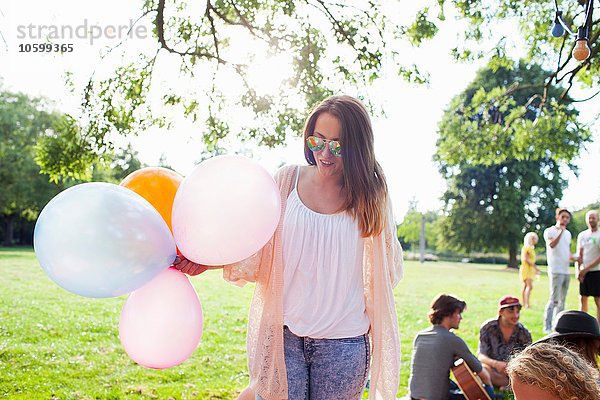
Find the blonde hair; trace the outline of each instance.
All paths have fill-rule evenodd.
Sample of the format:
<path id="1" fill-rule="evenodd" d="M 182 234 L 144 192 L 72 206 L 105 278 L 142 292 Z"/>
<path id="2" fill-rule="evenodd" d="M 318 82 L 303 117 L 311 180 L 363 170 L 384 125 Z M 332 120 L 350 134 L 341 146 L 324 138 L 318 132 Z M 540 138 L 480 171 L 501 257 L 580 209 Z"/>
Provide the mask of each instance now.
<path id="1" fill-rule="evenodd" d="M 532 244 L 533 238 L 534 238 L 539 240 L 538 235 L 534 232 L 528 232 L 524 237 L 524 246 L 529 246 L 527 245 L 533 246 L 533 242 Z"/>
<path id="2" fill-rule="evenodd" d="M 506 370 L 511 382 L 517 380 L 522 383 L 535 386 L 542 390 L 556 395 L 562 400 L 598 400 L 600 396 L 599 372 L 578 354 L 564 346 L 552 343 L 541 342 L 529 346 L 509 360 Z"/>
<path id="3" fill-rule="evenodd" d="M 349 212 L 353 217 L 357 218 L 362 237 L 376 236 L 382 232 L 387 218 L 387 184 L 382 168 L 375 158 L 374 147 L 374 136 L 370 118 L 366 109 L 360 101 L 350 96 L 343 95 L 329 97 L 316 106 L 306 121 L 304 129 L 304 148 L 305 158 L 309 165 L 317 165 L 313 152 L 308 148 L 306 141 L 307 137 L 313 135 L 317 119 L 321 113 L 330 113 L 340 121 L 341 131 L 339 141 L 342 147 L 343 173 L 343 185 L 346 191 L 346 198 L 340 210 Z"/>
<path id="4" fill-rule="evenodd" d="M 585 219 L 586 223 L 590 215 L 594 214 L 595 215 L 598 217 L 599 217 L 599 213 L 598 210 L 590 210 L 586 212 L 585 217 Z"/>

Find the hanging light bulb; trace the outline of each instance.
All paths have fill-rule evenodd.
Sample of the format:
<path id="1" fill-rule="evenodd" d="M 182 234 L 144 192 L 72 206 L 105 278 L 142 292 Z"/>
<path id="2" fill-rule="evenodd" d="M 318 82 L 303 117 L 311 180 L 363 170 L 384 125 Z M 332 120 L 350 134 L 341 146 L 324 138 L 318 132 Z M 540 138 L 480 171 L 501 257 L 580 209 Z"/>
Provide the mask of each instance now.
<path id="1" fill-rule="evenodd" d="M 557 21 L 556 20 L 551 30 L 551 35 L 556 38 L 561 37 L 564 35 L 565 31 L 562 25 Z"/>
<path id="2" fill-rule="evenodd" d="M 581 26 L 578 30 L 578 35 L 576 43 L 572 53 L 573 57 L 578 61 L 583 61 L 587 59 L 590 55 L 591 51 L 588 45 L 588 39 L 586 36 L 586 28 Z"/>
<path id="3" fill-rule="evenodd" d="M 583 61 L 587 59 L 590 55 L 591 51 L 588 45 L 587 39 L 583 39 L 581 40 L 577 40 L 577 41 L 572 53 L 574 58 L 579 61 Z"/>
<path id="4" fill-rule="evenodd" d="M 551 35 L 556 38 L 564 36 L 565 30 L 563 26 L 560 21 L 560 17 L 562 13 L 561 11 L 557 11 L 556 14 L 554 21 L 554 24 L 551 30 Z"/>

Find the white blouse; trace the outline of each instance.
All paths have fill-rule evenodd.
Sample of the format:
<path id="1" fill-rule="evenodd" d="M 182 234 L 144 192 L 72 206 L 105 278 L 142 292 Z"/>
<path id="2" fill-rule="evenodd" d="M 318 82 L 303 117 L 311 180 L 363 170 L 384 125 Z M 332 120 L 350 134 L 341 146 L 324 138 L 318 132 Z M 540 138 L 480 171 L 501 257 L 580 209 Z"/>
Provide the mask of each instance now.
<path id="1" fill-rule="evenodd" d="M 294 188 L 288 197 L 283 226 L 284 300 L 284 323 L 295 335 L 304 337 L 334 339 L 352 337 L 364 334 L 368 331 L 370 325 L 365 307 L 363 281 L 363 245 L 357 221 L 346 212 L 331 214 L 321 214 L 310 209 L 303 203 L 298 194 L 297 187 L 300 168 L 298 168 Z"/>

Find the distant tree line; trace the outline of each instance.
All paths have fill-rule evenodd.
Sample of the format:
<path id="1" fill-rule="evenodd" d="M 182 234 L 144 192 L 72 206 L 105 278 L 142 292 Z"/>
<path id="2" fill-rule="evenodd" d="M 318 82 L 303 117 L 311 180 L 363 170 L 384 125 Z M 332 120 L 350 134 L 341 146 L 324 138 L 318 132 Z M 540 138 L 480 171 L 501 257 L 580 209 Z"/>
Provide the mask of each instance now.
<path id="1" fill-rule="evenodd" d="M 14 93 L 0 88 L 0 239 L 3 246 L 22 245 L 30 245 L 36 220 L 43 207 L 58 193 L 68 187 L 83 181 L 82 179 L 67 178 L 52 183 L 48 176 L 41 173 L 36 158 L 42 150 L 49 157 L 53 157 L 52 152 L 62 152 L 71 145 L 66 139 L 59 148 L 39 146 L 48 138 L 55 137 L 57 130 L 67 117 L 59 112 L 53 110 L 53 106 L 49 100 L 42 98 L 33 98 L 21 93 Z M 111 152 L 92 164 L 86 171 L 86 180 L 100 181 L 117 183 L 130 173 L 142 167 L 135 151 L 130 146 L 125 149 Z"/>

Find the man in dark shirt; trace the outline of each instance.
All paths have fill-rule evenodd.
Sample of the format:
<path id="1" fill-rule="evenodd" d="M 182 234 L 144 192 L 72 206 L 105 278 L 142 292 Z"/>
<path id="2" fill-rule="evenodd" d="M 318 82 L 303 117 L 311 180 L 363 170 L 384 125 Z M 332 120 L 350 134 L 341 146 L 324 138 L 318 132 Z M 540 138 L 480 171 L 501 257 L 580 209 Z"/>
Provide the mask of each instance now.
<path id="1" fill-rule="evenodd" d="M 499 316 L 483 323 L 480 329 L 480 333 L 478 353 L 478 358 L 482 362 L 484 370 L 488 372 L 494 386 L 505 387 L 509 385 L 509 380 L 506 370 L 507 361 L 511 354 L 518 352 L 528 345 L 532 343 L 532 338 L 530 332 L 519 322 L 521 306 L 519 299 L 511 296 L 504 296 L 499 302 Z"/>
<path id="2" fill-rule="evenodd" d="M 432 326 L 418 333 L 414 341 L 409 384 L 410 395 L 412 399 L 442 400 L 453 399 L 464 399 L 455 383 L 449 379 L 450 370 L 456 358 L 462 358 L 474 372 L 480 374 L 484 383 L 491 383 L 486 371 L 482 371 L 482 366 L 478 359 L 472 354 L 467 345 L 461 338 L 452 333 L 449 329 L 458 329 L 466 303 L 450 295 L 441 294 L 434 298 L 428 316 Z M 490 394 L 491 385 L 486 389 Z"/>

